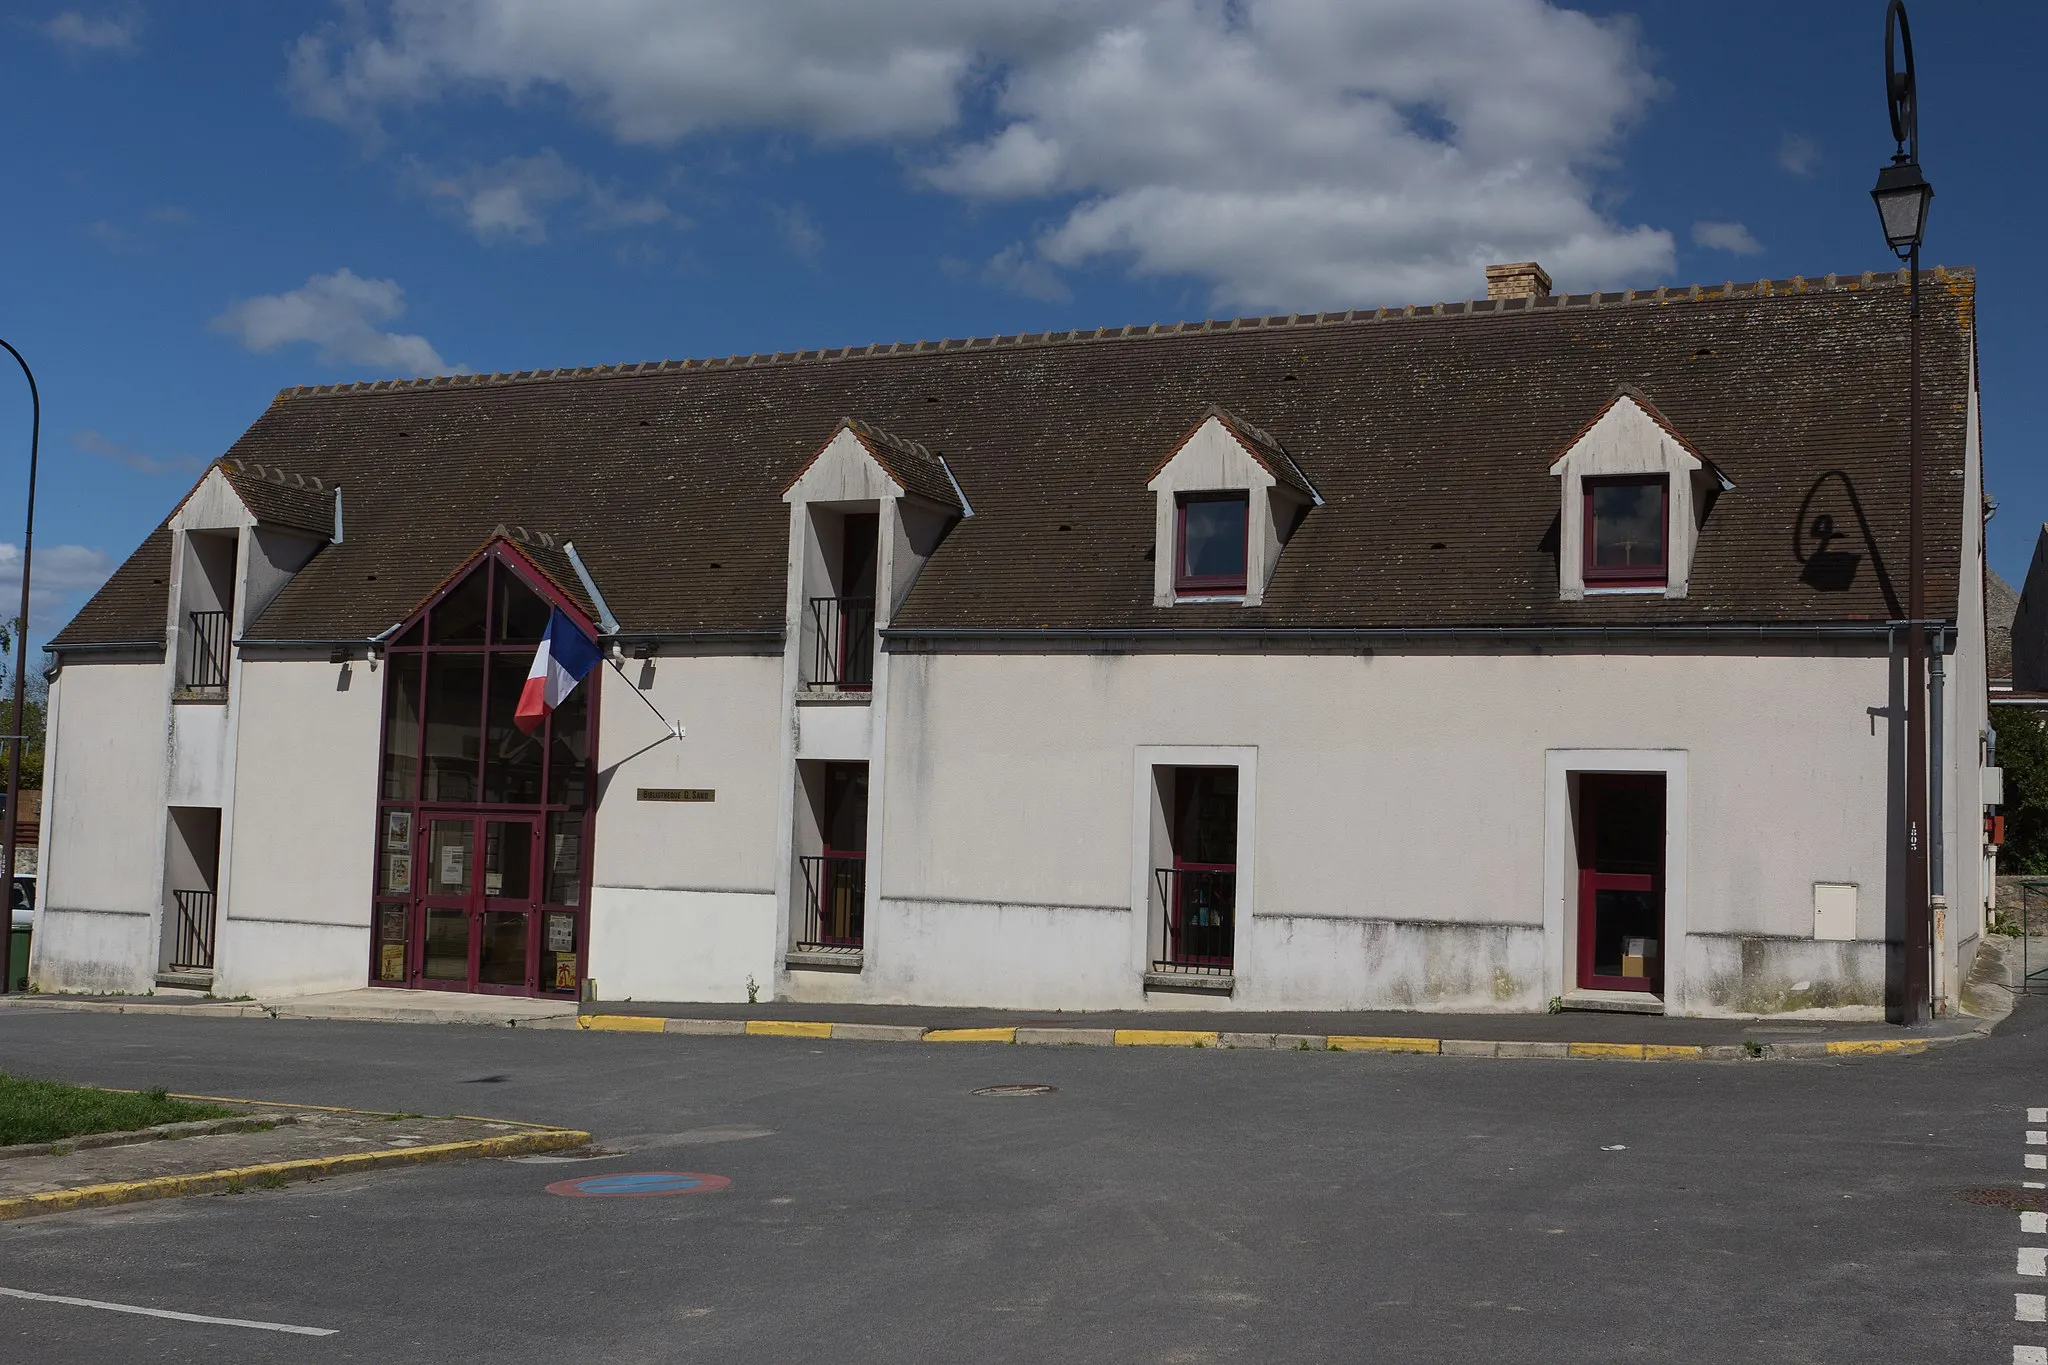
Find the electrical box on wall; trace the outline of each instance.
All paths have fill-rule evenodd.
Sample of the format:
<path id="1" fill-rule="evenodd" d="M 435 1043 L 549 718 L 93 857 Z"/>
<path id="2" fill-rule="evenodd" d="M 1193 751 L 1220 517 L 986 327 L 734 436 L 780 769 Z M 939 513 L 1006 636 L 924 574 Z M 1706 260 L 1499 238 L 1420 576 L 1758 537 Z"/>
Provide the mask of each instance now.
<path id="1" fill-rule="evenodd" d="M 1857 885 L 1850 884 L 1815 883 L 1813 887 L 1814 917 L 1814 939 L 1819 940 L 1850 941 L 1856 938 L 1856 919 Z"/>
<path id="2" fill-rule="evenodd" d="M 2000 806 L 2004 805 L 2003 778 L 2003 771 L 2001 767 L 1988 767 L 1980 770 L 1981 776 L 1981 803 L 1987 806 Z"/>

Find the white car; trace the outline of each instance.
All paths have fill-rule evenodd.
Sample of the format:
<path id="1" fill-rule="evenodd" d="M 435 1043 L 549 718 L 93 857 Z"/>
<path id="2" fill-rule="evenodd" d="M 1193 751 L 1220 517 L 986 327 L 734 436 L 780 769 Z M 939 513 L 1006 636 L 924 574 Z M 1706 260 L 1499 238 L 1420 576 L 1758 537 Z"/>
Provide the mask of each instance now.
<path id="1" fill-rule="evenodd" d="M 32 923 L 36 879 L 33 874 L 18 874 L 13 878 L 10 898 L 11 926 L 26 927 Z"/>

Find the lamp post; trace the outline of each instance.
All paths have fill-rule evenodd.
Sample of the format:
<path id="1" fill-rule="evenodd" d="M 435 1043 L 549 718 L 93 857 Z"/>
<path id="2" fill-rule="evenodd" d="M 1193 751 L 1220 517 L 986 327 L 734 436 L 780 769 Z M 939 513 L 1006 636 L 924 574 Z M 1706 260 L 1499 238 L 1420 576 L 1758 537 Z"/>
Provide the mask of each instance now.
<path id="1" fill-rule="evenodd" d="M 1909 281 L 1907 672 L 1905 694 L 1907 716 L 1906 771 L 1907 870 L 1902 994 L 1894 1009 L 1899 1023 L 1920 1024 L 1930 1017 L 1933 949 L 1929 869 L 1927 722 L 1925 690 L 1927 661 L 1922 540 L 1922 468 L 1920 444 L 1920 251 L 1932 189 L 1918 165 L 1917 88 L 1909 26 L 1903 0 L 1889 0 L 1885 28 L 1887 96 L 1896 152 L 1871 191 L 1888 246 L 1907 264 Z"/>
<path id="2" fill-rule="evenodd" d="M 17 844 L 20 777 L 26 741 L 25 712 L 25 686 L 32 558 L 32 549 L 40 419 L 39 393 L 32 371 L 18 350 L 3 339 L 0 344 L 17 362 L 28 382 L 32 408 L 31 441 L 26 521 L 22 551 L 22 578 L 19 615 L 17 619 L 9 745 L 9 765 L 6 785 L 5 830 L 0 835 L 0 867 L 4 867 L 11 921 L 12 892 Z M 10 987 L 11 965 L 0 971 L 0 994 L 5 994 Z"/>

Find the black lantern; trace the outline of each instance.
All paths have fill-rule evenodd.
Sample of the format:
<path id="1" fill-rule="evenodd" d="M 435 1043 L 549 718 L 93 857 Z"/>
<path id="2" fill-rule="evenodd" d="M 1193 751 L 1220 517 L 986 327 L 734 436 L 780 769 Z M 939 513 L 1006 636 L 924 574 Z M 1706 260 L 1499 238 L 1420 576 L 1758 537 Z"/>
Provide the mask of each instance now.
<path id="1" fill-rule="evenodd" d="M 1902 257 L 1922 244 L 1929 205 L 1934 192 L 1916 162 L 1900 158 L 1882 169 L 1876 185 L 1871 192 L 1879 213 L 1885 238 L 1893 250 Z"/>
<path id="2" fill-rule="evenodd" d="M 1917 127 L 1917 86 L 1909 27 L 1902 0 L 1892 0 L 1886 15 L 1886 66 L 1889 115 L 1896 148 L 1891 164 L 1883 168 L 1872 193 L 1888 245 L 1902 258 L 1921 245 L 1932 191 L 1918 164 Z"/>

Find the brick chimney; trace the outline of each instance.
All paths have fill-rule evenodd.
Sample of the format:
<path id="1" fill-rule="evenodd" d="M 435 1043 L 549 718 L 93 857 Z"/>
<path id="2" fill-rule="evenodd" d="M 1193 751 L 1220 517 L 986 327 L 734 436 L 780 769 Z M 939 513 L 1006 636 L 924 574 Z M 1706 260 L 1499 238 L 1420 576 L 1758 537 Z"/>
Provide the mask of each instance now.
<path id="1" fill-rule="evenodd" d="M 1485 268 L 1487 284 L 1487 296 L 1490 300 L 1549 297 L 1552 286 L 1551 278 L 1538 262 L 1524 262 L 1490 265 Z"/>

